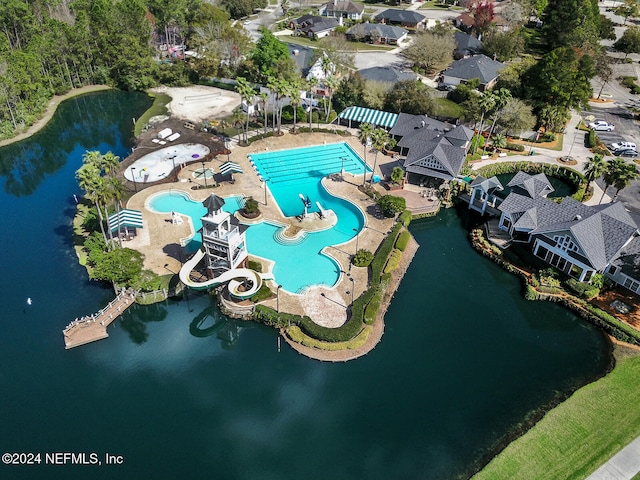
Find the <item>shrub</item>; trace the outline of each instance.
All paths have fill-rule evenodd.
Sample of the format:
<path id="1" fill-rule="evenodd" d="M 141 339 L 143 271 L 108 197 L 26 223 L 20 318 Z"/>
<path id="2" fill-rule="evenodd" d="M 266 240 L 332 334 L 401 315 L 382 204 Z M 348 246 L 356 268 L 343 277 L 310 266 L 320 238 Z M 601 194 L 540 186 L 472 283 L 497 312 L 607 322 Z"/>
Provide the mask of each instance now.
<path id="1" fill-rule="evenodd" d="M 523 152 L 525 149 L 524 145 L 508 142 L 507 143 L 505 148 L 511 150 L 521 152 Z"/>
<path id="2" fill-rule="evenodd" d="M 374 259 L 374 254 L 366 249 L 359 249 L 354 257 L 352 262 L 354 266 L 361 267 L 368 267 Z"/>
<path id="3" fill-rule="evenodd" d="M 274 295 L 273 294 L 269 287 L 264 283 L 263 283 L 261 287 L 250 299 L 255 303 L 265 300 L 272 297 Z"/>
<path id="4" fill-rule="evenodd" d="M 525 293 L 525 299 L 528 300 L 537 300 L 539 297 L 539 295 L 535 289 L 529 285 L 527 285 Z"/>
<path id="5" fill-rule="evenodd" d="M 545 132 L 542 136 L 540 140 L 543 142 L 551 142 L 555 141 L 557 137 L 556 136 L 554 133 L 550 132 Z"/>
<path id="6" fill-rule="evenodd" d="M 412 215 L 411 211 L 407 210 L 405 210 L 398 218 L 398 220 L 405 228 L 408 227 L 412 219 Z"/>
<path id="7" fill-rule="evenodd" d="M 392 217 L 396 214 L 405 210 L 406 208 L 406 202 L 404 198 L 391 195 L 385 195 L 376 202 L 381 209 L 385 217 Z"/>
<path id="8" fill-rule="evenodd" d="M 598 287 L 588 283 L 579 282 L 578 280 L 571 278 L 564 282 L 568 288 L 582 298 L 589 300 L 597 297 L 601 290 Z"/>
<path id="9" fill-rule="evenodd" d="M 402 232 L 401 232 L 396 241 L 395 248 L 403 252 L 406 248 L 410 239 L 410 234 L 408 231 L 404 231 Z"/>
<path id="10" fill-rule="evenodd" d="M 392 272 L 398 268 L 401 262 L 402 258 L 402 252 L 399 250 L 394 250 L 389 257 L 385 266 L 383 273 L 387 274 Z"/>
<path id="11" fill-rule="evenodd" d="M 252 260 L 248 260 L 248 268 L 253 270 L 257 272 L 262 272 L 262 263 L 257 261 Z"/>
<path id="12" fill-rule="evenodd" d="M 384 283 L 380 283 L 376 288 L 373 296 L 367 306 L 365 310 L 364 317 L 364 323 L 368 325 L 372 325 L 375 321 L 378 312 L 383 298 L 386 285 Z"/>
<path id="13" fill-rule="evenodd" d="M 309 322 L 313 323 L 308 316 L 303 316 L 281 312 L 276 312 L 275 310 L 263 305 L 256 305 L 254 315 L 254 319 L 261 323 L 278 328 L 284 327 L 290 325 L 299 325 L 305 322 Z"/>
<path id="14" fill-rule="evenodd" d="M 594 130 L 590 130 L 587 135 L 586 144 L 587 148 L 592 148 L 596 146 L 597 144 L 596 134 Z"/>
<path id="15" fill-rule="evenodd" d="M 259 205 L 257 201 L 252 197 L 248 197 L 245 202 L 243 208 L 244 212 L 251 215 L 251 214 L 255 214 L 259 212 Z"/>
<path id="16" fill-rule="evenodd" d="M 404 171 L 401 167 L 395 166 L 397 167 L 394 167 L 390 175 L 390 177 L 391 181 L 395 184 L 400 184 L 402 181 L 404 177 Z"/>

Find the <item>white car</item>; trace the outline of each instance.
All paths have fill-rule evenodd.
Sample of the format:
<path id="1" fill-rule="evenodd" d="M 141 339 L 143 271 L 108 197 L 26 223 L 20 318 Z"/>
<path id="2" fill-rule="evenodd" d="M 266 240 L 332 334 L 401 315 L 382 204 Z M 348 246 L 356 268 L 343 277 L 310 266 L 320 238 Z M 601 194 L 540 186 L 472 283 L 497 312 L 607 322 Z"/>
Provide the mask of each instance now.
<path id="1" fill-rule="evenodd" d="M 621 141 L 623 142 L 612 143 L 609 147 L 611 151 L 624 150 L 635 150 L 637 145 L 633 142 L 629 142 Z"/>
<path id="2" fill-rule="evenodd" d="M 599 120 L 588 124 L 588 127 L 593 130 L 598 131 L 612 131 L 616 128 L 615 127 L 614 125 L 602 120 Z"/>

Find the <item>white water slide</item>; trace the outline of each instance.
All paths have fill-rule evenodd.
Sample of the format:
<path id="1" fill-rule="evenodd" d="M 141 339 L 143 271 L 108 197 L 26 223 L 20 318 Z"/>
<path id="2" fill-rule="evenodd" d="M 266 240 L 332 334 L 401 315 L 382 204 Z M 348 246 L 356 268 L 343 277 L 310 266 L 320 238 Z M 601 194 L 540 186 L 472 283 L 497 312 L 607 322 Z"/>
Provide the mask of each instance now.
<path id="1" fill-rule="evenodd" d="M 251 269 L 243 268 L 232 269 L 212 279 L 201 282 L 197 282 L 190 279 L 190 274 L 200 261 L 205 255 L 204 250 L 198 250 L 191 259 L 186 262 L 180 270 L 179 277 L 182 283 L 191 288 L 198 290 L 202 290 L 210 288 L 229 281 L 228 288 L 230 293 L 234 296 L 240 298 L 248 298 L 257 292 L 262 285 L 263 280 L 263 276 L 259 273 Z M 240 286 L 244 284 L 244 280 L 251 280 L 252 286 L 249 290 L 241 291 Z"/>

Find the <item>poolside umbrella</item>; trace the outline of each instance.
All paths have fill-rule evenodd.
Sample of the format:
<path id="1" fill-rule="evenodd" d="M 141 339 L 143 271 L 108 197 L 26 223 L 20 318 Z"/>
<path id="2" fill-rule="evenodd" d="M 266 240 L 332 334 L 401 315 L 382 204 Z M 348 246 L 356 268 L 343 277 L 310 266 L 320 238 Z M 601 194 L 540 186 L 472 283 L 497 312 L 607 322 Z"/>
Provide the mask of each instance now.
<path id="1" fill-rule="evenodd" d="M 242 173 L 242 168 L 237 164 L 233 162 L 227 161 L 220 165 L 219 170 L 220 168 L 220 173 L 224 176 L 234 173 Z"/>

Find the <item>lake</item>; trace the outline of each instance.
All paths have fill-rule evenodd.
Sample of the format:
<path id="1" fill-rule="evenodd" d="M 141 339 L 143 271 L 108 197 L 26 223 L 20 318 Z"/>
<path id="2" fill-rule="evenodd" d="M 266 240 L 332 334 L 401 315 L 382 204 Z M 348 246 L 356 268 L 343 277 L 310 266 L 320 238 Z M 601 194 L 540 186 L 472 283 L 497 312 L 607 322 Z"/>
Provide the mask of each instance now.
<path id="1" fill-rule="evenodd" d="M 464 223 L 454 210 L 442 212 L 437 218 L 415 221 L 410 228 L 421 246 L 387 313 L 385 335 L 376 349 L 361 359 L 336 365 L 303 358 L 284 344 L 278 353 L 276 331 L 253 323 L 228 320 L 219 313 L 209 295 L 190 293 L 185 300 L 133 307 L 109 329 L 110 338 L 65 352 L 61 330 L 74 318 L 97 311 L 113 297 L 110 287 L 89 281 L 73 252 L 71 223 L 75 210 L 74 194 L 81 195 L 73 175 L 85 151 L 97 149 L 125 156 L 131 147 L 132 123 L 151 103 L 146 95 L 108 91 L 65 100 L 46 129 L 25 141 L 0 149 L 0 226 L 2 230 L 0 320 L 1 452 L 40 452 L 41 465 L 0 465 L 1 478 L 129 479 L 152 478 L 285 479 L 465 479 L 536 412 L 606 371 L 611 361 L 611 344 L 599 331 L 556 304 L 524 301 L 519 281 L 470 249 Z M 73 465 L 97 461 L 103 465 Z"/>

